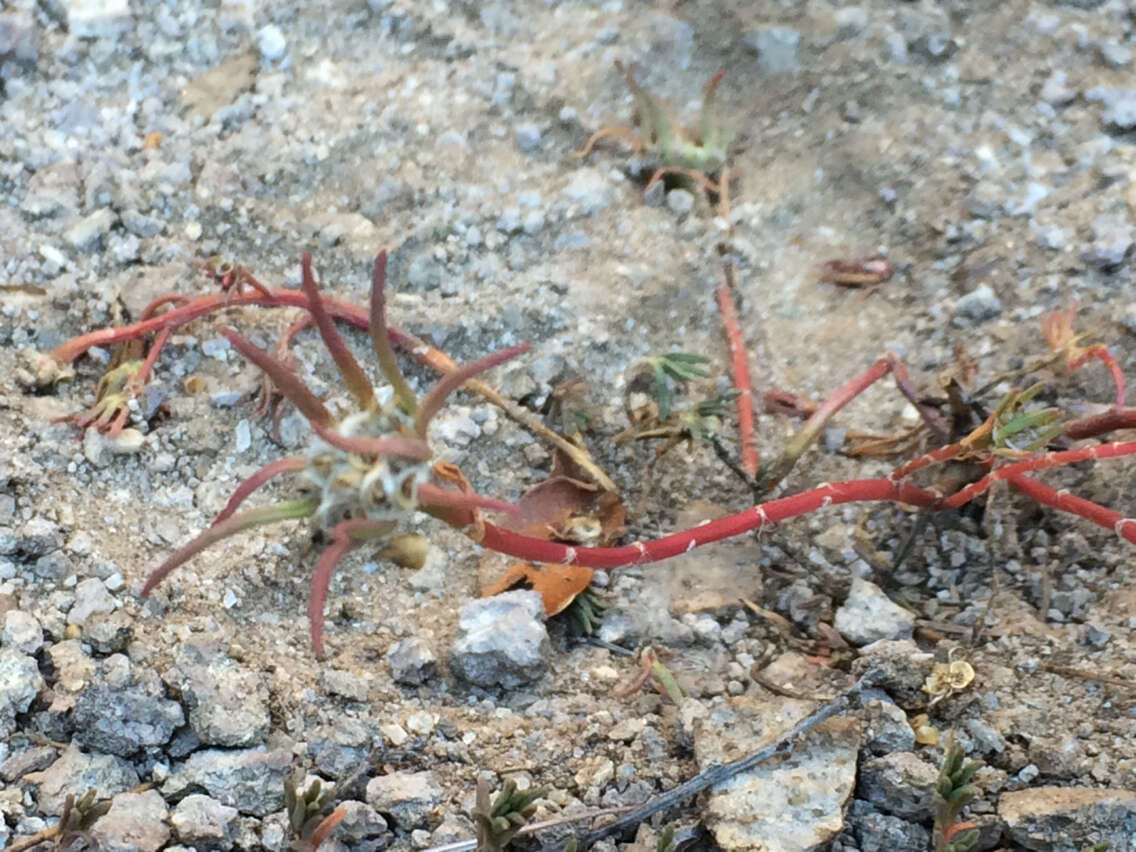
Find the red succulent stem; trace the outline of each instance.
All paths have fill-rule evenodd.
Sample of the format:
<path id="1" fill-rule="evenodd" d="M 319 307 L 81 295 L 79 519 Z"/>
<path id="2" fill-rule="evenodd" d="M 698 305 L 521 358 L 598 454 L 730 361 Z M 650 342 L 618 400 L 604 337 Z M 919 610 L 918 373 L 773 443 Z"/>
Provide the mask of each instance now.
<path id="1" fill-rule="evenodd" d="M 257 526 L 309 516 L 316 510 L 318 504 L 308 499 L 297 499 L 272 505 L 257 507 L 227 518 L 221 522 L 207 528 L 168 557 L 147 578 L 140 593 L 144 598 L 172 571 L 212 545 L 232 535 Z"/>
<path id="2" fill-rule="evenodd" d="M 797 430 L 767 471 L 763 471 L 759 479 L 766 491 L 772 488 L 786 476 L 806 449 L 817 439 L 827 422 L 841 409 L 876 381 L 891 371 L 894 362 L 886 357 L 878 360 L 862 373 L 834 390 Z"/>
<path id="3" fill-rule="evenodd" d="M 1070 422 L 1065 425 L 1063 435 L 1074 440 L 1096 437 L 1109 432 L 1121 429 L 1136 429 L 1136 408 L 1130 407 L 1123 408 L 1111 408 L 1106 411 Z"/>
<path id="4" fill-rule="evenodd" d="M 332 540 L 322 553 L 312 576 L 308 612 L 311 645 L 315 656 L 321 660 L 324 656 L 322 637 L 324 620 L 323 611 L 327 596 L 331 576 L 336 566 L 349 551 L 366 540 L 389 532 L 396 524 L 392 521 L 378 521 L 370 519 L 352 519 L 339 522 L 330 531 Z"/>
<path id="5" fill-rule="evenodd" d="M 159 308 L 163 307 L 168 304 L 176 304 L 180 305 L 190 301 L 189 297 L 178 293 L 168 293 L 153 300 L 144 307 L 139 316 L 139 320 L 145 320 L 155 316 Z"/>
<path id="6" fill-rule="evenodd" d="M 1096 344 L 1086 348 L 1074 357 L 1069 359 L 1067 366 L 1070 371 L 1075 370 L 1090 358 L 1096 358 L 1102 362 L 1110 372 L 1115 388 L 1115 406 L 1122 409 L 1125 405 L 1126 387 L 1125 378 L 1118 363 L 1104 344 Z"/>
<path id="7" fill-rule="evenodd" d="M 916 471 L 935 463 L 946 461 L 955 458 L 962 450 L 962 442 L 955 442 L 922 455 L 896 468 L 889 474 L 889 478 L 897 480 L 904 478 Z"/>
<path id="8" fill-rule="evenodd" d="M 827 483 L 805 492 L 765 502 L 729 516 L 659 538 L 615 547 L 576 547 L 523 535 L 486 523 L 483 537 L 479 542 L 483 547 L 508 555 L 535 562 L 575 564 L 596 568 L 611 568 L 657 561 L 688 552 L 700 546 L 755 530 L 765 526 L 828 506 L 851 502 L 891 500 L 923 507 L 935 507 L 942 498 L 939 492 L 881 478 Z"/>
<path id="9" fill-rule="evenodd" d="M 496 498 L 486 497 L 475 493 L 443 488 L 430 482 L 424 482 L 419 485 L 417 495 L 427 512 L 432 507 L 471 509 L 481 509 L 504 512 L 518 516 L 522 511 L 517 505 Z"/>
<path id="10" fill-rule="evenodd" d="M 1097 460 L 1117 457 L 1136 453 L 1136 441 L 1094 445 L 1073 450 L 1045 453 L 1041 455 L 1008 464 L 996 469 L 974 482 L 962 488 L 943 501 L 942 508 L 955 508 L 969 501 L 985 491 L 999 480 L 1011 480 L 1015 477 L 1030 471 L 1066 465 L 1091 459 Z"/>
<path id="11" fill-rule="evenodd" d="M 740 448 L 740 466 L 745 473 L 752 477 L 758 472 L 759 460 L 754 431 L 754 417 L 751 376 L 748 365 L 747 352 L 738 322 L 736 308 L 730 287 L 728 283 L 717 287 L 716 298 L 729 350 L 733 383 L 738 393 L 736 401 Z"/>
<path id="12" fill-rule="evenodd" d="M 210 293 L 189 300 L 158 315 L 124 326 L 99 329 L 71 339 L 52 350 L 48 355 L 59 363 L 69 363 L 93 346 L 109 346 L 125 340 L 134 339 L 161 328 L 175 329 L 214 312 L 227 308 L 251 306 L 308 308 L 309 302 L 306 295 L 300 290 L 281 288 L 267 291 L 267 295 L 257 291 L 236 294 Z M 343 300 L 325 297 L 322 303 L 331 315 L 362 329 L 367 329 L 369 320 L 366 309 Z M 401 343 L 405 338 L 396 328 L 389 328 L 389 333 L 396 343 Z"/>
<path id="13" fill-rule="evenodd" d="M 1007 477 L 1010 485 L 1035 501 L 1058 510 L 1077 515 L 1112 531 L 1118 536 L 1136 545 L 1136 518 L 1127 517 L 1113 510 L 1065 491 L 1056 489 L 1022 474 Z"/>

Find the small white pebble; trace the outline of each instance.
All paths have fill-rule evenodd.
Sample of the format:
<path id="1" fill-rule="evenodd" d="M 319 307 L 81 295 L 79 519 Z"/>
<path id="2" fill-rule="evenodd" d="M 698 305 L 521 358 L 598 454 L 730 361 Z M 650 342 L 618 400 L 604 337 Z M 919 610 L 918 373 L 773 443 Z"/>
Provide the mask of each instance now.
<path id="1" fill-rule="evenodd" d="M 284 34 L 276 24 L 269 24 L 257 31 L 257 45 L 263 59 L 271 62 L 278 60 L 284 56 L 287 44 Z"/>
<path id="2" fill-rule="evenodd" d="M 238 422 L 235 431 L 235 448 L 238 453 L 242 453 L 248 450 L 251 445 L 251 431 L 249 423 L 247 419 L 243 419 Z"/>

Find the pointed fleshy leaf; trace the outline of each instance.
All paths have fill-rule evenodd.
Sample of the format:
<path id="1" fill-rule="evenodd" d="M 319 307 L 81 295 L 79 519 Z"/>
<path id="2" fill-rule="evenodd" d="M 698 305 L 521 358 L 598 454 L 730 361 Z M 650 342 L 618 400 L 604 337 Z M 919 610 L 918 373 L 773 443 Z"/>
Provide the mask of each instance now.
<path id="1" fill-rule="evenodd" d="M 452 372 L 443 375 L 422 400 L 415 417 L 415 430 L 419 437 L 425 438 L 429 422 L 440 409 L 448 395 L 471 378 L 518 355 L 527 351 L 530 347 L 528 343 L 522 343 L 496 352 L 459 367 Z"/>
<path id="2" fill-rule="evenodd" d="M 361 436 L 346 436 L 322 425 L 313 424 L 313 430 L 326 442 L 347 452 L 365 455 L 399 456 L 411 459 L 424 461 L 430 458 L 432 454 L 429 446 L 424 440 L 397 436 L 377 438 Z"/>
<path id="3" fill-rule="evenodd" d="M 318 503 L 312 499 L 298 499 L 256 508 L 231 517 L 224 521 L 208 528 L 180 548 L 151 573 L 144 584 L 141 595 L 145 596 L 172 571 L 216 542 L 250 528 L 276 522 L 309 516 L 315 512 Z"/>
<path id="4" fill-rule="evenodd" d="M 417 399 L 402 373 L 388 335 L 385 311 L 385 291 L 387 256 L 387 251 L 383 248 L 376 257 L 372 273 L 372 285 L 370 298 L 369 332 L 382 374 L 391 385 L 400 408 L 407 414 L 414 414 L 417 407 Z"/>
<path id="5" fill-rule="evenodd" d="M 716 118 L 714 106 L 714 100 L 717 88 L 725 73 L 725 69 L 719 69 L 710 79 L 704 87 L 699 122 L 699 143 L 704 148 L 718 148 L 722 142 L 722 129 Z"/>
<path id="6" fill-rule="evenodd" d="M 370 382 L 337 330 L 325 307 L 311 269 L 311 256 L 306 252 L 301 255 L 302 287 L 308 299 L 308 308 L 314 319 L 323 340 L 349 390 L 363 410 L 369 410 L 375 406 L 374 392 Z"/>
<path id="7" fill-rule="evenodd" d="M 638 83 L 631 72 L 617 59 L 615 66 L 625 78 L 635 100 L 640 116 L 640 120 L 647 131 L 649 140 L 657 145 L 665 160 L 672 150 L 675 140 L 671 121 L 662 105 Z"/>
<path id="8" fill-rule="evenodd" d="M 331 415 L 323 404 L 295 373 L 281 362 L 231 329 L 223 328 L 221 332 L 237 350 L 266 373 L 276 386 L 280 393 L 290 400 L 310 423 L 325 425 L 331 422 Z"/>
<path id="9" fill-rule="evenodd" d="M 432 483 L 424 482 L 418 486 L 418 497 L 423 505 L 423 509 L 428 512 L 434 507 L 445 509 L 452 508 L 484 509 L 504 512 L 519 516 L 521 509 L 517 506 L 509 502 L 468 492 L 442 488 Z"/>
<path id="10" fill-rule="evenodd" d="M 306 462 L 305 458 L 301 456 L 292 456 L 279 459 L 266 465 L 238 484 L 224 507 L 212 522 L 214 526 L 228 519 L 251 494 L 274 477 L 282 473 L 299 471 L 304 469 Z"/>
<path id="11" fill-rule="evenodd" d="M 311 646 L 316 657 L 322 659 L 324 655 L 322 636 L 324 619 L 323 612 L 332 572 L 346 554 L 365 540 L 389 533 L 395 526 L 394 521 L 379 521 L 368 519 L 350 519 L 336 524 L 331 530 L 332 541 L 322 553 L 312 576 L 308 612 Z"/>
<path id="12" fill-rule="evenodd" d="M 340 805 L 320 822 L 312 833 L 310 840 L 312 849 L 318 849 L 323 842 L 346 816 L 347 810 L 345 805 Z"/>

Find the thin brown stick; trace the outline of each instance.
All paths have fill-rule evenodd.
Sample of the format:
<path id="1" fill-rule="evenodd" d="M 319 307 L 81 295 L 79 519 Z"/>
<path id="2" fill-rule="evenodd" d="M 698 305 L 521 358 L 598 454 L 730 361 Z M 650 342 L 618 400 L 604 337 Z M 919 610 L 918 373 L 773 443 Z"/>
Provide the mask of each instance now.
<path id="1" fill-rule="evenodd" d="M 476 378 L 465 380 L 464 388 L 479 395 L 491 404 L 498 407 L 514 420 L 535 434 L 551 443 L 574 463 L 580 467 L 605 491 L 617 493 L 619 489 L 603 470 L 598 466 L 585 449 L 573 443 L 548 427 L 524 407 L 512 400 L 505 398 L 492 387 Z M 443 352 L 405 330 L 398 330 L 396 338 L 398 344 L 421 363 L 442 374 L 446 374 L 457 370 L 459 365 Z"/>
<path id="2" fill-rule="evenodd" d="M 1039 663 L 1038 668 L 1057 675 L 1082 680 L 1097 682 L 1131 691 L 1136 689 L 1136 683 L 1124 678 L 1096 673 L 1079 668 L 1065 666 L 1049 663 Z"/>

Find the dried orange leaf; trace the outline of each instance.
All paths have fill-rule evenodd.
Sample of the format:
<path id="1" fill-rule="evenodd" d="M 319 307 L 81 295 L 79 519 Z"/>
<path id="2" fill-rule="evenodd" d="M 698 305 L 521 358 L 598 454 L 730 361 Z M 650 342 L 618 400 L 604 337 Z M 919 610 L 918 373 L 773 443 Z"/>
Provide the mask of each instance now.
<path id="1" fill-rule="evenodd" d="M 579 593 L 588 587 L 593 577 L 592 569 L 584 566 L 556 564 L 535 565 L 524 562 L 516 562 L 509 565 L 497 579 L 482 588 L 482 596 L 487 597 L 499 594 L 523 582 L 541 595 L 547 617 L 551 617 L 561 612 L 569 606 Z"/>
<path id="2" fill-rule="evenodd" d="M 515 520 L 506 520 L 505 525 L 514 531 L 537 538 L 565 540 L 577 544 L 600 545 L 614 538 L 622 529 L 626 512 L 617 494 L 600 490 L 597 486 L 565 476 L 558 475 L 549 477 L 526 491 L 517 502 L 522 514 Z"/>

